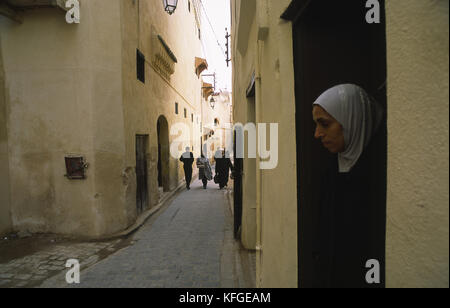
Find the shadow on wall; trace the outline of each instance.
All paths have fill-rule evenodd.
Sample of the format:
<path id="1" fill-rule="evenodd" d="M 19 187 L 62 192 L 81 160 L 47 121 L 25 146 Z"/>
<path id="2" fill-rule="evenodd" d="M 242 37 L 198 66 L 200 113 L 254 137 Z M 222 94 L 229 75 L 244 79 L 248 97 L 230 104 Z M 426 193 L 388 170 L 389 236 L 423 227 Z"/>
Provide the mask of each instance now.
<path id="1" fill-rule="evenodd" d="M 169 132 L 169 127 L 167 119 L 163 116 L 160 116 L 157 122 L 158 146 L 158 187 L 163 188 L 163 192 L 168 192 L 171 190 L 170 171 L 170 155 Z"/>
<path id="2" fill-rule="evenodd" d="M 9 174 L 8 143 L 6 119 L 6 100 L 5 77 L 3 63 L 2 48 L 1 35 L 0 38 L 0 175 L 0 234 L 5 234 L 12 231 L 12 227 L 10 201 Z"/>

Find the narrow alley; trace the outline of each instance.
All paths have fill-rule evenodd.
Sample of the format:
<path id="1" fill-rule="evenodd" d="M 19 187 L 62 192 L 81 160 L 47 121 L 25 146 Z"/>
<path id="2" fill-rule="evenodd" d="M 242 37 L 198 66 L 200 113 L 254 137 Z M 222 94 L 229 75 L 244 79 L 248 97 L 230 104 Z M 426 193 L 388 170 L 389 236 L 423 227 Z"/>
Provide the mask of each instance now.
<path id="1" fill-rule="evenodd" d="M 244 289 L 349 288 L 449 288 L 449 0 L 350 0 L 0 0 L 0 288 L 106 288 L 197 289 L 175 297 L 179 304 L 204 303 L 205 294 L 189 295 L 202 289 L 239 289 L 238 293 L 215 294 L 224 304 L 278 301 L 289 297 L 242 291 Z M 153 300 L 164 293 L 156 290 Z"/>
<path id="2" fill-rule="evenodd" d="M 197 180 L 193 183 L 190 191 L 185 190 L 146 222 L 131 238 L 131 245 L 119 251 L 100 262 L 82 271 L 80 277 L 80 284 L 71 285 L 76 287 L 125 288 L 242 288 L 254 287 L 250 273 L 250 268 L 242 268 L 238 245 L 233 238 L 233 228 L 227 190 L 219 190 L 218 185 L 210 184 L 207 190 L 203 189 L 201 182 Z M 62 271 L 59 275 L 45 281 L 40 287 L 69 287 L 65 279 L 66 271 Z"/>

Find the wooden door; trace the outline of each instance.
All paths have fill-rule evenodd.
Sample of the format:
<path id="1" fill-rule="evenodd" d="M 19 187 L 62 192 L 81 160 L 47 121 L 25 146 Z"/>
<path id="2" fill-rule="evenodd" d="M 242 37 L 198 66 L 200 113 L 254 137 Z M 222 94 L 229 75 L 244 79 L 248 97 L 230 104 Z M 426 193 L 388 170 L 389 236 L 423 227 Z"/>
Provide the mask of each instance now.
<path id="1" fill-rule="evenodd" d="M 136 138 L 136 165 L 137 187 L 136 201 L 137 203 L 137 211 L 138 215 L 144 211 L 148 206 L 149 196 L 148 191 L 148 174 L 147 153 L 148 135 L 137 135 Z"/>
<path id="2" fill-rule="evenodd" d="M 242 177 L 243 171 L 243 158 L 237 158 L 236 143 L 236 136 L 237 132 L 235 130 L 234 135 L 234 233 L 235 239 L 239 239 L 240 232 L 239 232 L 242 224 L 243 204 L 243 181 Z"/>

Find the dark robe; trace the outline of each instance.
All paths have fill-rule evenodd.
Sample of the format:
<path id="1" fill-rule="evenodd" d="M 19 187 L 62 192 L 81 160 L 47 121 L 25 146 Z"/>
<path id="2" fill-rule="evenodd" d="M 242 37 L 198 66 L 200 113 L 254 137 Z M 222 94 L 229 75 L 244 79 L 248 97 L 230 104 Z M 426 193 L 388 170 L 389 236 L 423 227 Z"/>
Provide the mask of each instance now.
<path id="1" fill-rule="evenodd" d="M 186 152 L 181 156 L 180 161 L 183 162 L 184 166 L 185 177 L 186 181 L 186 185 L 189 189 L 192 179 L 193 171 L 193 164 L 195 160 L 194 157 L 193 153 L 188 153 Z"/>
<path id="2" fill-rule="evenodd" d="M 385 171 L 377 161 L 381 157 L 376 157 L 374 146 L 378 142 L 374 142 L 364 151 L 357 163 L 349 173 L 339 173 L 337 159 L 327 170 L 322 178 L 320 204 L 316 226 L 313 255 L 315 279 L 314 283 L 315 287 L 333 287 L 355 288 L 384 287 L 385 247 L 386 187 L 382 184 Z M 372 268 L 366 268 L 367 261 L 375 259 L 380 262 L 381 285 L 369 285 L 366 280 L 366 274 Z"/>
<path id="3" fill-rule="evenodd" d="M 222 157 L 224 158 L 216 158 L 216 173 L 218 176 L 219 184 L 221 188 L 227 186 L 229 179 L 229 175 L 230 171 L 233 171 L 233 166 L 231 161 L 230 158 Z"/>

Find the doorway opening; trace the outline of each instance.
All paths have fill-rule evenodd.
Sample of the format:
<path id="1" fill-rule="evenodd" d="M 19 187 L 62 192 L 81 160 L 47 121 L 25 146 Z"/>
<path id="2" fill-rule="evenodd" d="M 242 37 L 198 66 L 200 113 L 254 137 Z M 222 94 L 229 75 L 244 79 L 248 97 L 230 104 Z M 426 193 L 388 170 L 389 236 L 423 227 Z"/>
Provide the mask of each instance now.
<path id="1" fill-rule="evenodd" d="M 160 116 L 157 122 L 158 148 L 158 185 L 159 189 L 163 192 L 170 192 L 170 177 L 169 166 L 170 156 L 169 133 L 169 128 L 167 120 L 164 116 Z"/>
<path id="2" fill-rule="evenodd" d="M 240 240 L 242 222 L 243 200 L 243 170 L 244 166 L 243 158 L 238 158 L 236 154 L 237 152 L 237 133 L 235 129 L 234 134 L 234 190 L 233 194 L 234 198 L 233 198 L 234 230 L 234 237 L 236 240 Z"/>
<path id="3" fill-rule="evenodd" d="M 313 243 L 318 240 L 316 227 L 319 207 L 321 176 L 324 170 L 337 157 L 328 153 L 314 137 L 315 125 L 312 118 L 312 104 L 324 91 L 336 85 L 348 83 L 356 84 L 362 87 L 386 109 L 387 99 L 385 86 L 387 77 L 386 60 L 385 8 L 384 1 L 380 0 L 381 24 L 367 24 L 366 19 L 367 9 L 364 1 L 294 0 L 282 17 L 293 21 L 293 32 L 296 108 L 297 159 L 298 227 L 298 279 L 300 287 L 314 287 L 314 277 L 320 274 L 314 268 Z M 372 154 L 376 158 L 375 171 L 371 176 L 372 188 L 377 196 L 376 214 L 372 219 L 382 232 L 378 232 L 373 242 L 374 249 L 385 255 L 386 204 L 387 137 L 384 133 L 381 138 L 374 140 L 377 153 Z M 384 279 L 385 260 L 380 260 L 382 278 Z M 386 132 L 386 125 L 384 121 L 382 129 Z"/>
<path id="4" fill-rule="evenodd" d="M 136 165 L 137 187 L 136 197 L 137 209 L 137 213 L 138 215 L 145 211 L 148 207 L 149 202 L 148 183 L 148 164 L 147 159 L 148 135 L 136 135 Z"/>

